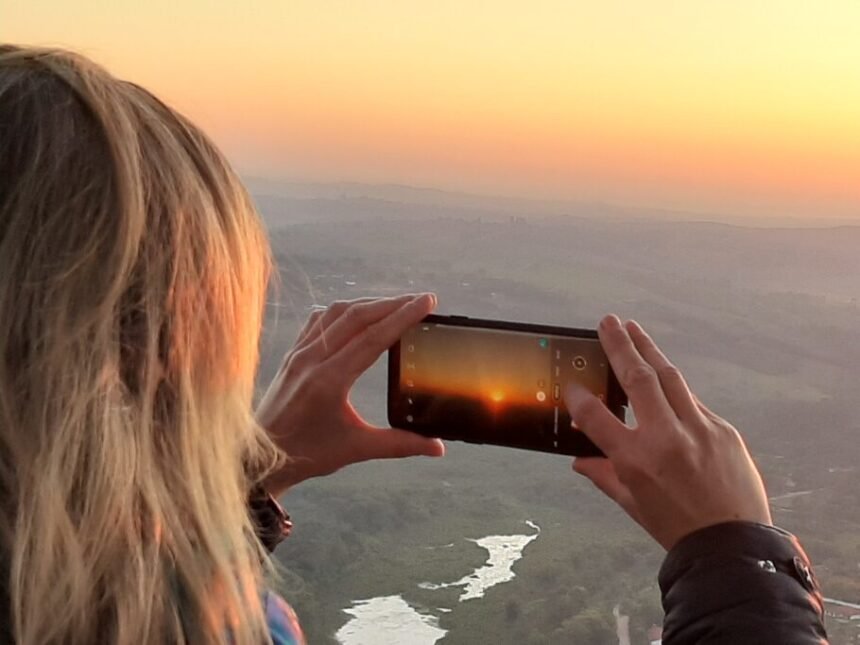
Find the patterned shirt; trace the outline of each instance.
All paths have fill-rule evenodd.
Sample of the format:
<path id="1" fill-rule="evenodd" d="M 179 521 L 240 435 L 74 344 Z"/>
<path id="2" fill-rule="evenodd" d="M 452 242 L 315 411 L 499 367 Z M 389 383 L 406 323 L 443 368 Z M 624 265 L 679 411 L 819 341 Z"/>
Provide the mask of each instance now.
<path id="1" fill-rule="evenodd" d="M 272 640 L 273 645 L 307 645 L 297 618 L 293 610 L 283 598 L 273 592 L 266 592 L 264 597 L 266 618 Z"/>

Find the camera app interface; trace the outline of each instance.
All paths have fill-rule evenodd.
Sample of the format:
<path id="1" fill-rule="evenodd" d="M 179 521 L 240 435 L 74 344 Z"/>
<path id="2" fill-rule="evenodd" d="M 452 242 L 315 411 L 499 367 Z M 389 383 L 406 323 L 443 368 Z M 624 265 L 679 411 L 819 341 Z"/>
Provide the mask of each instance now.
<path id="1" fill-rule="evenodd" d="M 463 327 L 432 323 L 423 323 L 408 331 L 401 340 L 398 409 L 405 426 L 418 430 L 432 428 L 440 436 L 463 436 L 474 441 L 509 445 L 559 447 L 570 434 L 570 421 L 562 397 L 566 385 L 573 381 L 580 383 L 602 399 L 606 399 L 609 371 L 607 360 L 598 340 L 524 332 Z"/>

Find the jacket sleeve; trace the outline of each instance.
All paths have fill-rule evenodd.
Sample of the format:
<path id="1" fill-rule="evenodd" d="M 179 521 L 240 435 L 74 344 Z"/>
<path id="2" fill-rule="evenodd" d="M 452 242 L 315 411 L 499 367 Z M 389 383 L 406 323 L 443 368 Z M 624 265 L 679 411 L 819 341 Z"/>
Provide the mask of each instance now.
<path id="1" fill-rule="evenodd" d="M 824 625 L 822 596 L 808 557 L 795 537 L 781 529 L 748 522 L 731 522 L 702 529 L 684 537 L 669 553 L 660 570 L 659 581 L 665 614 L 663 640 L 664 645 L 710 645 L 719 644 L 748 645 L 778 642 L 782 645 L 824 645 L 828 643 Z"/>

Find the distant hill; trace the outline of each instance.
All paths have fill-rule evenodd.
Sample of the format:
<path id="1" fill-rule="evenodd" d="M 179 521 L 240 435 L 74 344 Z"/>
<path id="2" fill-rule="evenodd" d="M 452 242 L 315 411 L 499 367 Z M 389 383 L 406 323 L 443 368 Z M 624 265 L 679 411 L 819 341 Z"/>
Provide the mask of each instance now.
<path id="1" fill-rule="evenodd" d="M 403 215 L 414 216 L 417 207 L 426 207 L 425 214 L 441 208 L 454 213 L 492 218 L 511 216 L 536 217 L 559 216 L 626 220 L 635 219 L 670 221 L 716 222 L 747 227 L 780 228 L 812 228 L 842 226 L 860 226 L 860 214 L 854 219 L 842 219 L 823 216 L 815 220 L 786 217 L 753 217 L 728 214 L 626 205 L 603 202 L 547 200 L 474 194 L 394 184 L 366 184 L 351 182 L 316 183 L 246 177 L 245 182 L 261 204 L 279 204 L 294 213 L 302 221 L 319 218 L 365 219 L 369 216 Z M 408 212 L 398 213 L 398 205 L 408 205 Z"/>
<path id="2" fill-rule="evenodd" d="M 641 321 L 684 371 L 698 396 L 739 428 L 763 469 L 778 524 L 799 534 L 810 551 L 829 597 L 860 603 L 860 582 L 855 574 L 860 550 L 860 507 L 856 493 L 859 425 L 857 410 L 860 356 L 856 322 L 860 319 L 860 226 L 759 228 L 727 223 L 626 215 L 607 216 L 595 206 L 560 212 L 528 210 L 531 202 L 503 209 L 477 198 L 404 187 L 254 186 L 255 196 L 268 223 L 281 279 L 267 311 L 260 383 L 275 375 L 310 307 L 340 299 L 428 290 L 439 294 L 441 312 L 589 327 L 608 311 Z M 288 573 L 282 590 L 299 612 L 310 642 L 335 645 L 334 635 L 351 619 L 344 611 L 359 600 L 398 598 L 438 621 L 446 645 L 571 642 L 600 645 L 615 641 L 615 608 L 630 618 L 631 643 L 646 642 L 647 629 L 663 619 L 654 577 L 663 553 L 633 523 L 629 522 L 561 457 L 449 442 L 446 459 L 367 464 L 302 484 L 284 499 L 300 530 L 278 551 Z M 453 581 L 484 564 L 486 556 L 473 541 L 492 535 L 523 534 L 526 519 L 542 528 L 514 569 L 517 577 L 464 604 L 455 589 L 428 590 L 420 584 Z M 386 364 L 381 360 L 356 386 L 349 400 L 374 424 L 385 424 Z M 830 621 L 832 643 L 855 638 L 856 626 Z"/>

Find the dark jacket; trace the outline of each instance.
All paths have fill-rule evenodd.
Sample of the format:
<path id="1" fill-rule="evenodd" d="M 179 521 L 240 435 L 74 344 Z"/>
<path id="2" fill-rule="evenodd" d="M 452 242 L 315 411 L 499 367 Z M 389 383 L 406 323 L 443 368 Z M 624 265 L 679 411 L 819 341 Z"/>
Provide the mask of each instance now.
<path id="1" fill-rule="evenodd" d="M 668 554 L 658 576 L 665 612 L 663 645 L 709 645 L 714 644 L 751 645 L 773 644 L 786 645 L 824 645 L 828 642 L 823 622 L 822 596 L 808 557 L 795 537 L 783 530 L 747 522 L 732 522 L 703 529 L 685 537 Z"/>

